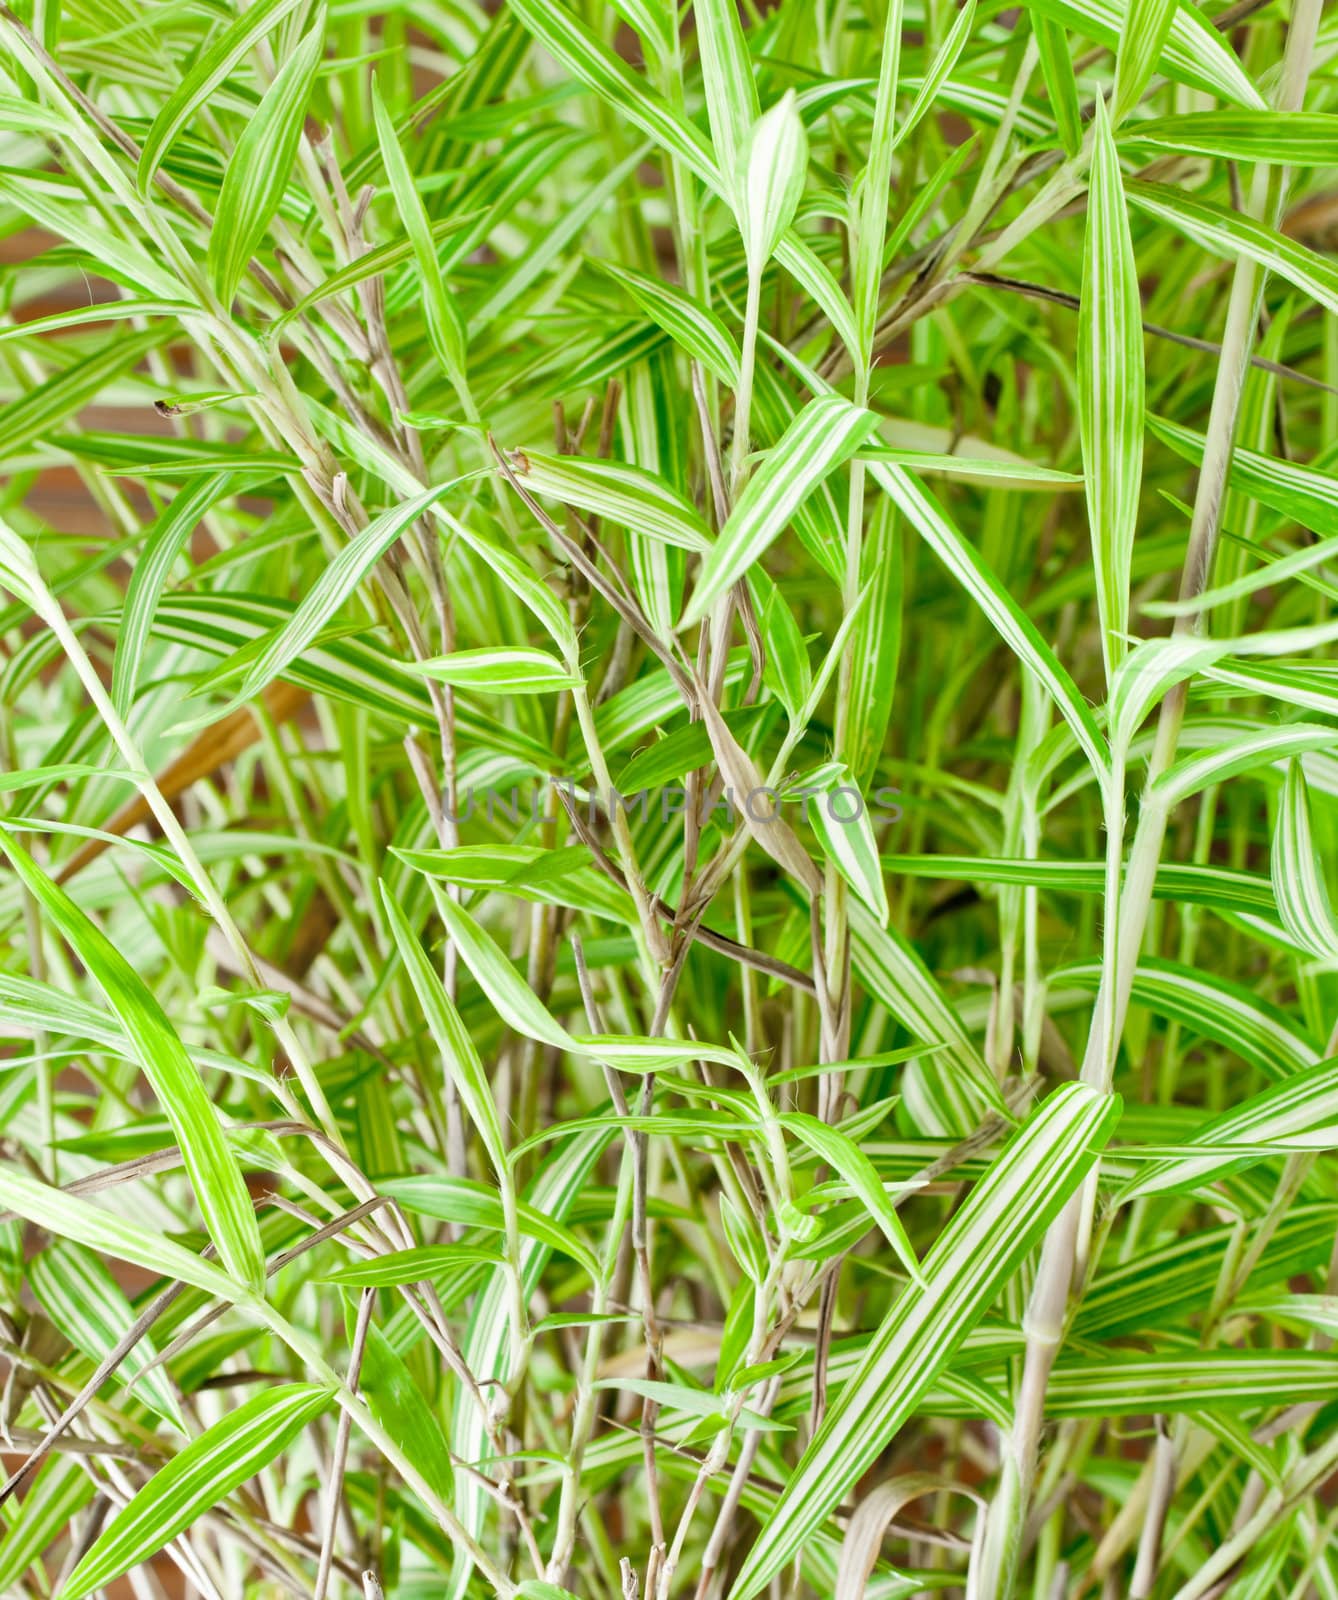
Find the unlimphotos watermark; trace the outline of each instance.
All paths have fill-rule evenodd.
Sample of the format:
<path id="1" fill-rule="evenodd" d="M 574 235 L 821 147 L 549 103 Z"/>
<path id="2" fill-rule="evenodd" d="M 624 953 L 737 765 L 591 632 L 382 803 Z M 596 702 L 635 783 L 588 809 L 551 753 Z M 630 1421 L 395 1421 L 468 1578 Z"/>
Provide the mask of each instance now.
<path id="1" fill-rule="evenodd" d="M 899 789 L 886 786 L 877 789 L 867 798 L 859 788 L 851 784 L 808 788 L 798 784 L 779 789 L 761 784 L 738 794 L 732 786 L 698 798 L 703 823 L 716 813 L 744 815 L 755 826 L 767 826 L 781 819 L 784 806 L 795 807 L 804 822 L 810 821 L 810 807 L 820 805 L 828 823 L 853 827 L 867 817 L 870 823 L 897 823 L 903 816 Z M 687 811 L 689 791 L 679 784 L 648 788 L 625 794 L 613 788 L 603 793 L 554 778 L 551 785 L 563 791 L 570 811 L 584 810 L 589 821 L 621 811 L 643 823 L 656 815 L 664 825 Z M 506 788 L 465 786 L 457 792 L 456 809 L 446 814 L 457 825 L 477 817 L 513 825 L 542 819 L 546 815 L 545 786 L 538 784 Z"/>

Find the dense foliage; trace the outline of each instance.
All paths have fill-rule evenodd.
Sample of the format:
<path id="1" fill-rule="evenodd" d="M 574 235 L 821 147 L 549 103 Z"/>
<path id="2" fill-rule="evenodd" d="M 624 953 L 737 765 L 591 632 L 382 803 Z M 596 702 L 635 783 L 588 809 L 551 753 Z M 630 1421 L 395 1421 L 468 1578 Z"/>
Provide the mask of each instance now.
<path id="1" fill-rule="evenodd" d="M 1338 23 L 1313 0 L 965 0 L 508 0 L 339 0 L 16 0 L 0 9 L 0 567 L 5 651 L 1 675 L 0 1344 L 4 1357 L 0 1593 L 82 1595 L 669 1597 L 1338 1597 L 1330 1481 L 1338 1465 L 1337 926 L 1327 891 L 1337 841 L 1338 271 L 1325 251 L 1338 199 Z"/>

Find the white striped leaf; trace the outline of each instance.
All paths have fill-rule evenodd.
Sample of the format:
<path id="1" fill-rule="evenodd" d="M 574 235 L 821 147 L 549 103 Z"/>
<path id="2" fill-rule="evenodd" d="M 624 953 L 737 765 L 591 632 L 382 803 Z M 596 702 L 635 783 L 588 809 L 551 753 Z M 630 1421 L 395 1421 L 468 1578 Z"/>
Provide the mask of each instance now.
<path id="1" fill-rule="evenodd" d="M 1032 19 L 1043 80 L 1065 154 L 1071 158 L 1081 151 L 1084 136 L 1081 111 L 1073 63 L 1067 33 L 1061 20 L 1036 10 Z"/>
<path id="2" fill-rule="evenodd" d="M 850 774 L 843 765 L 834 771 L 819 793 L 807 801 L 807 817 L 827 857 L 881 925 L 885 925 L 890 913 L 879 853 L 868 809 L 858 788 L 849 781 Z"/>
<path id="3" fill-rule="evenodd" d="M 1233 449 L 1229 480 L 1231 487 L 1315 531 L 1331 537 L 1338 536 L 1338 481 L 1329 473 L 1269 456 L 1237 444 Z M 1161 417 L 1149 417 L 1148 428 L 1178 453 L 1196 464 L 1202 460 L 1204 444 L 1203 435 Z"/>
<path id="4" fill-rule="evenodd" d="M 500 1252 L 475 1245 L 446 1245 L 414 1248 L 385 1253 L 323 1274 L 319 1281 L 352 1288 L 365 1287 L 392 1287 L 436 1280 L 444 1274 L 453 1274 L 463 1267 L 467 1269 L 502 1263 L 505 1258 Z"/>
<path id="5" fill-rule="evenodd" d="M 511 1273 L 498 1267 L 474 1302 L 462 1346 L 466 1364 L 478 1383 L 509 1380 L 514 1346 L 510 1318 L 513 1291 Z M 610 1128 L 577 1135 L 544 1163 L 527 1198 L 532 1209 L 560 1224 L 590 1180 L 591 1170 L 617 1131 Z M 453 1451 L 461 1460 L 474 1461 L 485 1459 L 491 1451 L 489 1423 L 464 1385 L 456 1385 L 449 1434 Z M 461 1474 L 456 1484 L 456 1513 L 465 1529 L 476 1537 L 493 1502 L 486 1489 L 467 1474 Z M 524 1241 L 519 1269 L 523 1295 L 531 1297 L 549 1259 L 549 1246 L 539 1239 Z M 468 1556 L 458 1551 L 445 1592 L 455 1600 L 461 1600 L 468 1590 L 472 1569 Z"/>
<path id="6" fill-rule="evenodd" d="M 1271 865 L 1273 887 L 1283 925 L 1297 942 L 1323 962 L 1338 962 L 1338 933 L 1323 870 L 1311 829 L 1308 790 L 1301 761 L 1293 759 L 1289 764 L 1276 818 Z"/>
<path id="7" fill-rule="evenodd" d="M 735 0 L 694 0 L 693 13 L 710 129 L 718 165 L 728 184 L 741 174 L 751 132 L 758 117 L 759 103 L 747 46 Z"/>
<path id="8" fill-rule="evenodd" d="M 1088 861 L 960 856 L 936 853 L 923 855 L 892 854 L 883 857 L 884 868 L 892 874 L 948 881 L 1036 887 L 1055 894 L 1099 894 L 1105 891 L 1105 864 L 1097 860 Z M 1269 881 L 1263 877 L 1216 866 L 1160 862 L 1153 892 L 1160 898 L 1214 907 L 1245 915 L 1276 916 L 1277 906 Z"/>
<path id="9" fill-rule="evenodd" d="M 1260 1409 L 1312 1400 L 1331 1401 L 1338 1395 L 1338 1357 L 1298 1350 L 1282 1351 L 1225 1349 L 1208 1351 L 1175 1350 L 1159 1356 L 1113 1355 L 1091 1360 L 1057 1362 L 1047 1390 L 1047 1415 L 1067 1417 L 1178 1414 L 1207 1408 Z"/>
<path id="10" fill-rule="evenodd" d="M 1108 682 L 1127 648 L 1130 579 L 1143 461 L 1144 367 L 1141 299 L 1117 154 L 1102 99 L 1098 95 L 1093 134 L 1078 346 L 1079 409 L 1088 514 Z M 1139 0 L 1130 0 L 1130 18 L 1140 9 Z"/>
<path id="11" fill-rule="evenodd" d="M 489 1080 L 474 1045 L 437 972 L 424 953 L 419 940 L 385 881 L 380 884 L 381 898 L 392 935 L 429 1030 L 440 1051 L 444 1069 L 457 1088 L 463 1106 L 477 1129 L 499 1181 L 507 1181 L 507 1154 L 502 1125 Z"/>
<path id="12" fill-rule="evenodd" d="M 870 467 L 871 476 L 888 493 L 955 579 L 967 590 L 1020 661 L 1032 671 L 1053 698 L 1098 776 L 1104 773 L 1109 759 L 1105 743 L 1087 701 L 1024 611 L 1002 585 L 981 556 L 952 523 L 941 505 L 901 467 L 876 463 Z"/>
<path id="13" fill-rule="evenodd" d="M 1084 481 L 1081 475 L 1047 467 L 1002 453 L 996 456 L 947 453 L 875 444 L 860 450 L 857 460 L 878 461 L 903 467 L 918 474 L 938 474 L 966 482 L 981 480 L 1004 487 L 1010 485 L 1030 489 L 1065 489 L 1081 485 Z"/>
<path id="14" fill-rule="evenodd" d="M 446 684 L 476 692 L 508 695 L 554 693 L 578 687 L 582 680 L 549 653 L 535 648 L 481 647 L 413 663 L 413 669 Z"/>
<path id="15" fill-rule="evenodd" d="M 675 1067 L 686 1067 L 697 1061 L 707 1061 L 735 1069 L 741 1064 L 737 1051 L 690 1040 L 606 1034 L 579 1034 L 572 1036 L 572 1044 L 580 1051 L 618 1070 L 636 1073 L 655 1073 Z"/>
<path id="16" fill-rule="evenodd" d="M 1333 113 L 1237 109 L 1229 111 L 1196 111 L 1130 124 L 1122 128 L 1122 142 L 1222 159 L 1292 165 L 1338 165 L 1338 118 Z"/>
<path id="17" fill-rule="evenodd" d="M 508 1025 L 524 1035 L 563 1050 L 571 1049 L 571 1037 L 555 1020 L 522 979 L 511 962 L 487 933 L 465 909 L 443 894 L 436 898 L 437 909 L 462 958 L 497 1013 Z"/>
<path id="18" fill-rule="evenodd" d="M 752 759 L 735 738 L 706 688 L 698 681 L 698 701 L 719 771 L 725 781 L 728 800 L 750 835 L 774 861 L 801 882 L 813 898 L 822 894 L 823 877 L 781 812 L 777 792 L 768 787 Z"/>
<path id="19" fill-rule="evenodd" d="M 1214 254 L 1233 261 L 1242 254 L 1296 286 L 1330 311 L 1338 311 L 1338 269 L 1316 252 L 1243 213 L 1229 209 L 1187 191 L 1139 179 L 1126 185 L 1127 198 L 1148 214 L 1174 227 Z"/>
<path id="20" fill-rule="evenodd" d="M 102 1259 L 91 1251 L 67 1241 L 58 1241 L 32 1259 L 27 1266 L 28 1281 L 49 1318 L 76 1350 L 96 1366 L 105 1359 L 136 1321 L 134 1311 Z M 172 1384 L 164 1369 L 153 1365 L 157 1353 L 150 1333 L 146 1332 L 126 1355 L 116 1374 L 121 1381 L 136 1380 L 138 1391 L 160 1416 L 184 1434 L 186 1429 Z"/>
<path id="21" fill-rule="evenodd" d="M 719 598 L 758 560 L 792 520 L 798 507 L 833 470 L 851 458 L 872 432 L 878 420 L 874 414 L 833 394 L 812 399 L 777 442 L 767 453 L 742 492 L 705 561 L 679 628 L 685 628 L 701 621 Z"/>
<path id="22" fill-rule="evenodd" d="M 894 928 L 883 928 L 857 901 L 850 906 L 851 959 L 861 983 L 911 1034 L 933 1052 L 932 1064 L 922 1067 L 935 1086 L 934 1100 L 941 1113 L 945 1131 L 966 1134 L 973 1130 L 988 1111 L 1009 1115 L 996 1082 L 952 1006 L 915 950 Z"/>
<path id="23" fill-rule="evenodd" d="M 194 309 L 188 301 L 138 299 L 126 299 L 117 301 L 96 301 L 89 305 L 28 319 L 0 329 L 0 345 L 19 339 L 34 339 L 45 333 L 56 332 L 94 322 L 99 323 L 151 316 L 179 316 L 191 313 Z M 24 101 L 24 113 L 30 115 L 36 108 Z"/>
<path id="24" fill-rule="evenodd" d="M 426 490 L 384 512 L 345 545 L 325 567 L 292 616 L 249 667 L 239 687 L 234 704 L 247 701 L 287 670 L 304 652 L 362 580 L 419 516 L 460 480 L 452 480 Z"/>
<path id="25" fill-rule="evenodd" d="M 1298 723 L 1278 728 L 1267 728 L 1242 738 L 1232 744 L 1183 759 L 1176 763 L 1154 782 L 1150 792 L 1168 809 L 1212 784 L 1219 783 L 1230 777 L 1268 766 L 1282 758 L 1308 751 L 1332 748 L 1334 736 L 1332 729 L 1315 724 Z"/>
<path id="26" fill-rule="evenodd" d="M 1201 1186 L 1276 1152 L 1332 1149 L 1338 1145 L 1338 1061 L 1325 1061 L 1301 1070 L 1275 1083 L 1199 1127 L 1175 1154 L 1140 1171 L 1120 1195 L 1121 1201 L 1161 1191 Z"/>
<path id="27" fill-rule="evenodd" d="M 442 273 L 431 225 L 390 115 L 374 78 L 370 89 L 379 148 L 402 224 L 412 245 L 420 281 L 429 337 L 434 351 L 445 372 L 456 381 L 462 377 L 466 362 L 466 332 L 461 313 Z"/>
<path id="28" fill-rule="evenodd" d="M 1132 989 L 1133 999 L 1157 1014 L 1175 1020 L 1215 1041 L 1274 1078 L 1285 1078 L 1319 1061 L 1321 1052 L 1289 1015 L 1239 984 L 1180 963 L 1145 958 L 1136 969 Z M 1100 981 L 1100 966 L 1083 963 L 1057 969 L 1050 977 L 1055 989 L 1071 983 L 1095 990 Z"/>
<path id="29" fill-rule="evenodd" d="M 863 369 L 869 366 L 878 311 L 878 297 L 884 266 L 884 248 L 893 159 L 896 144 L 895 123 L 905 0 L 890 0 L 887 10 L 883 46 L 879 54 L 879 74 L 875 93 L 867 164 L 857 180 L 852 213 L 856 220 L 851 241 L 853 300 L 860 341 L 860 361 Z"/>
<path id="30" fill-rule="evenodd" d="M 794 92 L 789 90 L 778 103 L 756 120 L 748 135 L 745 161 L 737 183 L 735 209 L 750 273 L 760 274 L 794 219 L 804 187 L 808 155 L 807 138 L 796 107 Z"/>
<path id="31" fill-rule="evenodd" d="M 148 1559 L 288 1448 L 304 1427 L 332 1404 L 335 1392 L 325 1386 L 299 1383 L 268 1388 L 232 1410 L 161 1468 L 109 1524 L 70 1575 L 61 1591 L 65 1600 L 78 1600 Z"/>
<path id="32" fill-rule="evenodd" d="M 645 41 L 651 43 L 661 58 L 669 55 L 673 49 L 678 27 L 676 8 L 667 0 L 610 0 L 615 10 Z"/>
<path id="33" fill-rule="evenodd" d="M 606 46 L 559 0 L 512 0 L 510 9 L 547 51 L 603 100 L 621 109 L 634 123 L 682 161 L 721 199 L 731 201 L 731 189 L 703 136 Z M 853 315 L 833 275 L 808 244 L 791 232 L 776 248 L 776 259 L 802 284 L 826 316 L 848 350 L 855 351 L 858 341 Z"/>
<path id="34" fill-rule="evenodd" d="M 862 575 L 868 592 L 854 622 L 849 652 L 850 682 L 845 748 L 853 781 L 864 792 L 873 782 L 885 750 L 893 707 L 904 638 L 904 536 L 893 507 L 884 499 L 877 508 L 863 555 Z"/>
<path id="35" fill-rule="evenodd" d="M 1328 538 L 1284 556 L 1268 559 L 1269 552 L 1259 552 L 1265 558 L 1266 564 L 1231 581 L 1203 591 L 1186 599 L 1161 602 L 1146 601 L 1141 609 L 1146 615 L 1164 617 L 1201 614 L 1216 607 L 1251 595 L 1308 572 L 1314 567 L 1334 560 L 1338 555 L 1338 538 Z"/>
<path id="36" fill-rule="evenodd" d="M 1286 1323 L 1298 1323 L 1330 1335 L 1338 1334 L 1338 1296 L 1323 1294 L 1296 1294 L 1284 1292 L 1259 1293 L 1253 1292 L 1236 1301 L 1239 1309 L 1252 1315 L 1260 1315 Z"/>
<path id="37" fill-rule="evenodd" d="M 1163 73 L 1239 105 L 1262 109 L 1266 104 L 1221 33 L 1193 6 L 1181 5 L 1176 8 L 1158 65 Z M 1030 0 L 1028 7 L 1113 50 L 1118 49 L 1130 0 Z"/>
<path id="38" fill-rule="evenodd" d="M 1112 97 L 1111 120 L 1117 128 L 1139 101 L 1161 58 L 1163 50 L 1180 5 L 1180 0 L 1125 0 L 1116 55 L 1116 80 Z M 1098 95 L 1099 115 L 1102 99 Z"/>
<path id="39" fill-rule="evenodd" d="M 533 492 L 626 527 L 643 536 L 700 553 L 710 548 L 710 532 L 693 504 L 654 473 L 624 463 L 573 456 L 548 455 L 527 448 L 518 454 L 517 478 Z"/>
<path id="40" fill-rule="evenodd" d="M 1113 749 L 1126 754 L 1138 729 L 1150 712 L 1174 686 L 1210 664 L 1229 649 L 1229 644 L 1191 635 L 1174 635 L 1141 641 L 1119 661 L 1111 680 L 1108 701 L 1108 730 Z"/>
<path id="41" fill-rule="evenodd" d="M 43 911 L 98 984 L 119 1021 L 159 1105 L 170 1122 L 205 1225 L 231 1275 L 256 1291 L 263 1289 L 265 1259 L 256 1215 L 236 1160 L 227 1143 L 217 1113 L 195 1067 L 165 1011 L 128 960 L 62 889 L 51 881 L 13 837 L 0 828 L 0 849 Z"/>
<path id="42" fill-rule="evenodd" d="M 190 70 L 158 112 L 141 147 L 136 176 L 140 191 L 146 193 L 156 171 L 177 135 L 217 91 L 240 62 L 298 4 L 298 0 L 257 0 L 243 11 L 198 55 Z"/>
<path id="43" fill-rule="evenodd" d="M 37 1470 L 20 1509 L 0 1539 L 0 1592 L 17 1593 L 23 1576 L 98 1491 L 80 1458 L 52 1453 Z"/>
<path id="44" fill-rule="evenodd" d="M 1239 1244 L 1238 1223 L 1200 1227 L 1163 1245 L 1141 1250 L 1126 1261 L 1099 1271 L 1074 1318 L 1074 1336 L 1085 1339 L 1173 1324 L 1182 1332 L 1187 1315 L 1210 1299 L 1229 1252 Z M 1281 1219 L 1250 1280 L 1259 1288 L 1284 1282 L 1297 1273 L 1324 1270 L 1331 1252 L 1336 1214 L 1333 1204 L 1300 1204 Z"/>
<path id="45" fill-rule="evenodd" d="M 732 389 L 738 386 L 740 375 L 740 352 L 733 336 L 714 311 L 699 304 L 674 284 L 647 276 L 621 264 L 599 261 L 598 267 L 626 289 L 630 297 L 647 317 L 719 381 Z"/>
<path id="46" fill-rule="evenodd" d="M 1213 682 L 1250 695 L 1261 695 L 1331 717 L 1338 708 L 1338 671 L 1331 662 L 1311 661 L 1298 664 L 1242 662 L 1227 660 L 1205 667 L 1202 675 Z M 1232 641 L 1233 647 L 1239 647 L 1243 640 Z"/>
<path id="47" fill-rule="evenodd" d="M 458 520 L 437 503 L 431 507 L 432 515 L 473 551 L 487 567 L 543 625 L 557 645 L 565 661 L 572 662 L 578 660 L 579 648 L 576 634 L 565 606 L 518 553 L 481 528 L 472 519 Z"/>
<path id="48" fill-rule="evenodd" d="M 167 327 L 114 339 L 65 370 L 29 387 L 25 392 L 10 400 L 0 414 L 0 453 L 9 458 L 83 409 L 108 385 L 130 371 L 168 335 Z"/>
<path id="49" fill-rule="evenodd" d="M 228 162 L 208 246 L 207 267 L 222 304 L 230 305 L 245 271 L 283 197 L 302 134 L 308 100 L 324 45 L 324 12 L 281 67 L 243 131 Z"/>
<path id="50" fill-rule="evenodd" d="M 856 1371 L 829 1408 L 818 1431 L 784 1487 L 774 1513 L 751 1546 L 730 1591 L 731 1600 L 750 1600 L 785 1566 L 871 1466 L 979 1320 L 985 1314 L 1095 1162 L 1118 1117 L 1119 1100 L 1071 1083 L 1051 1094 L 1007 1144 L 940 1235 L 921 1265 L 925 1289 L 906 1288 L 869 1342 Z"/>

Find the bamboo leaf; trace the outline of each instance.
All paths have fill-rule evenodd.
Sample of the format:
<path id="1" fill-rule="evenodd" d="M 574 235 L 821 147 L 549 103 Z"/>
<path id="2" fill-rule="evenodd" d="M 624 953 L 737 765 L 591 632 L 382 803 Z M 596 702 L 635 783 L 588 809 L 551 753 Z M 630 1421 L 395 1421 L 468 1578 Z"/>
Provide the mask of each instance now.
<path id="1" fill-rule="evenodd" d="M 255 1212 L 213 1106 L 196 1069 L 162 1007 L 126 959 L 94 923 L 40 869 L 12 835 L 0 829 L 0 850 L 47 916 L 96 981 L 116 1015 L 160 1106 L 171 1123 L 201 1214 L 227 1268 L 239 1282 L 260 1291 L 264 1283 L 264 1254 Z"/>
<path id="2" fill-rule="evenodd" d="M 1098 585 L 1098 598 L 1105 635 L 1103 646 L 1109 680 L 1123 656 L 1128 629 L 1130 575 L 1142 472 L 1144 388 L 1142 308 L 1117 154 L 1103 104 L 1098 100 L 1093 139 L 1082 285 L 1082 315 L 1078 354 L 1080 413 L 1088 513 Z M 1131 0 L 1130 19 L 1138 9 L 1138 0 Z"/>
<path id="3" fill-rule="evenodd" d="M 334 1395 L 328 1388 L 310 1384 L 291 1384 L 268 1389 L 231 1411 L 160 1469 L 108 1526 L 71 1573 L 61 1592 L 71 1600 L 79 1600 L 155 1553 L 283 1451 L 305 1426 L 329 1407 Z"/>
<path id="4" fill-rule="evenodd" d="M 780 1570 L 868 1468 L 965 1337 L 1021 1265 L 1024 1258 L 1095 1161 L 1119 1114 L 1118 1102 L 1079 1085 L 1066 1085 L 1050 1096 L 1006 1146 L 920 1265 L 926 1289 L 909 1288 L 898 1298 L 783 1489 L 774 1514 L 749 1549 L 731 1590 L 732 1600 L 750 1600 Z"/>
<path id="5" fill-rule="evenodd" d="M 221 302 L 229 304 L 284 195 L 300 140 L 310 94 L 323 49 L 325 19 L 321 15 L 280 69 L 245 129 L 228 164 L 210 237 L 208 269 Z"/>
<path id="6" fill-rule="evenodd" d="M 159 166 L 179 134 L 229 77 L 246 55 L 297 6 L 297 0 L 257 0 L 212 39 L 158 112 L 141 147 L 136 176 L 140 192 L 146 194 Z"/>
<path id="7" fill-rule="evenodd" d="M 876 416 L 833 395 L 812 399 L 752 475 L 705 561 L 679 628 L 691 627 L 709 612 L 716 600 L 754 564 L 789 523 L 803 500 L 834 470 L 854 454 L 876 426 Z"/>

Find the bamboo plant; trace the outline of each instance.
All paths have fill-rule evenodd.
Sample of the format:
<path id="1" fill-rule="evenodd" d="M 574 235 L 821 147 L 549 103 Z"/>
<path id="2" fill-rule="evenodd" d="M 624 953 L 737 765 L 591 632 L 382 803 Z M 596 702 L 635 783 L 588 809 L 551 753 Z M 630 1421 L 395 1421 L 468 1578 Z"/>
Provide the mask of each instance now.
<path id="1" fill-rule="evenodd" d="M 1338 931 L 1329 891 L 1338 849 L 1338 212 L 1338 18 L 1313 0 L 418 0 L 11 1 L 0 5 L 0 1141 L 0 1593 L 39 1600 L 379 1596 L 460 1600 L 1217 1600 L 1337 1600 Z"/>

